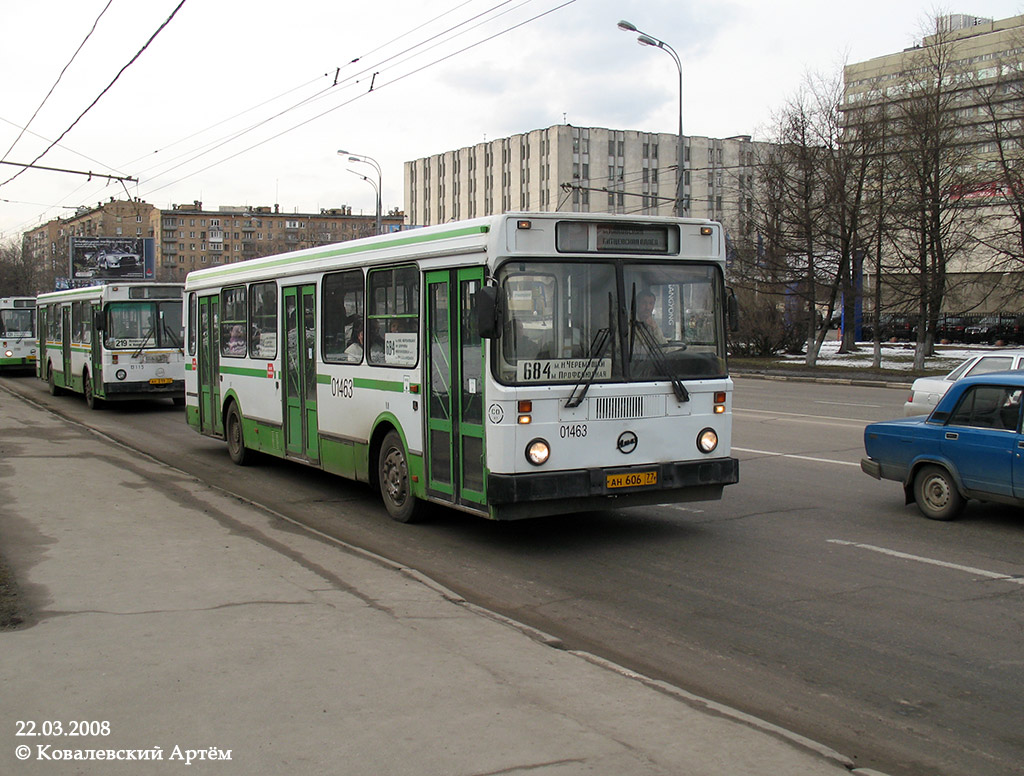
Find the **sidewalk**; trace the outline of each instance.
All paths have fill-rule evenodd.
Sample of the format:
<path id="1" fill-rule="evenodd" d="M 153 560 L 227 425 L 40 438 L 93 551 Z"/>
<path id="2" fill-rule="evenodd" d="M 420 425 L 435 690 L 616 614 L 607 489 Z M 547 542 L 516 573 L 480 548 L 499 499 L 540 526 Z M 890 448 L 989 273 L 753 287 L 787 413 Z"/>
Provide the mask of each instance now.
<path id="1" fill-rule="evenodd" d="M 758 723 L 581 654 L 554 648 L 540 635 L 472 607 L 412 572 L 317 536 L 37 408 L 0 389 L 0 550 L 13 568 L 30 611 L 25 628 L 0 633 L 0 772 L 7 774 L 90 774 L 149 773 L 410 775 L 491 774 L 726 776 L 742 775 L 833 776 L 849 772 L 839 757 Z M 37 737 L 20 736 L 34 722 Z M 101 735 L 70 736 L 74 729 Z"/>

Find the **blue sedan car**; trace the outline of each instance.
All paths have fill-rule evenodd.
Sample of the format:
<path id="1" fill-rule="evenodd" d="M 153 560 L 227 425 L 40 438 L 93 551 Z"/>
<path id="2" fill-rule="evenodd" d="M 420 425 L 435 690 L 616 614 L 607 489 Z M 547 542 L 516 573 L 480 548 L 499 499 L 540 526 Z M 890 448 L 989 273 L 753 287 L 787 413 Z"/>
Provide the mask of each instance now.
<path id="1" fill-rule="evenodd" d="M 867 457 L 861 460 L 861 470 L 877 479 L 895 480 L 903 484 L 907 503 L 914 502 L 925 516 L 937 520 L 950 520 L 959 515 L 967 498 L 1024 506 L 1024 436 L 1021 432 L 1021 400 L 1024 393 L 1024 373 L 1015 371 L 984 374 L 955 382 L 929 415 L 872 423 L 865 428 L 865 448 Z"/>

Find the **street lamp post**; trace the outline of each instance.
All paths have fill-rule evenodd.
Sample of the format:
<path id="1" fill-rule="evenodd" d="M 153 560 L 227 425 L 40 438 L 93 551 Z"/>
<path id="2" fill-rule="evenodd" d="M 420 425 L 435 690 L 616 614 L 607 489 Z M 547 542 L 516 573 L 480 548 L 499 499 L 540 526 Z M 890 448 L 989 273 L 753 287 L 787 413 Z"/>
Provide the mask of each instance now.
<path id="1" fill-rule="evenodd" d="M 685 159 L 684 150 L 683 123 L 683 78 L 681 61 L 676 51 L 667 43 L 649 34 L 643 32 L 630 22 L 623 20 L 618 22 L 618 28 L 624 31 L 638 33 L 637 41 L 641 45 L 654 47 L 666 52 L 671 56 L 677 67 L 679 78 L 679 109 L 678 132 L 678 150 L 675 207 L 675 214 L 681 217 L 685 215 L 684 200 L 684 163 Z"/>
<path id="2" fill-rule="evenodd" d="M 376 210 L 375 233 L 378 235 L 382 233 L 382 202 L 381 198 L 382 186 L 382 170 L 380 164 L 373 158 L 365 155 L 353 154 L 344 150 L 337 150 L 338 155 L 348 157 L 348 161 L 370 164 L 377 171 L 377 183 L 374 187 L 376 192 Z M 365 176 L 360 176 L 365 180 L 373 185 L 371 180 Z"/>
<path id="3" fill-rule="evenodd" d="M 370 178 L 354 170 L 349 169 L 347 171 L 355 175 L 368 184 L 374 189 L 378 204 L 380 201 L 380 191 L 377 183 L 376 183 Z M 376 230 L 376 234 L 380 234 L 379 203 L 378 205 L 378 217 Z"/>

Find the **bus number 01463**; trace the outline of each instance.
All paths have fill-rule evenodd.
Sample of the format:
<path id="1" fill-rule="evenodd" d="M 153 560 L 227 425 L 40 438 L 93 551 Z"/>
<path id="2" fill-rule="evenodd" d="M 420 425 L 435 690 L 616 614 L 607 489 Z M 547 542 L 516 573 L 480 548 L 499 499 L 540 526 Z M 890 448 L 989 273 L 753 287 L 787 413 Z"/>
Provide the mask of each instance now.
<path id="1" fill-rule="evenodd" d="M 560 434 L 561 438 L 583 438 L 587 436 L 587 424 L 569 424 L 560 426 Z"/>
<path id="2" fill-rule="evenodd" d="M 354 394 L 354 382 L 352 378 L 337 378 L 331 377 L 331 392 L 333 397 L 352 398 Z"/>

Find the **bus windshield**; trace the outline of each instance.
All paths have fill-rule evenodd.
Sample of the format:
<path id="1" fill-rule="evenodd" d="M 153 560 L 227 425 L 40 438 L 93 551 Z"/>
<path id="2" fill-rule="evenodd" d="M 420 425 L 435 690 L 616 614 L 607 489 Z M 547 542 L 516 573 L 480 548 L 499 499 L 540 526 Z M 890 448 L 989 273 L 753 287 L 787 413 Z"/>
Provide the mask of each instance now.
<path id="1" fill-rule="evenodd" d="M 497 274 L 505 299 L 505 324 L 496 346 L 495 377 L 507 384 L 575 383 L 585 376 L 595 382 L 626 382 L 699 379 L 725 376 L 724 290 L 720 271 L 711 264 L 620 261 L 587 262 L 575 261 L 527 262 L 515 261 L 504 264 Z"/>
<path id="2" fill-rule="evenodd" d="M 107 309 L 107 325 L 104 345 L 108 348 L 183 348 L 183 330 L 182 305 L 180 301 L 147 301 L 143 302 L 112 302 Z"/>
<path id="3" fill-rule="evenodd" d="M 8 309 L 0 310 L 0 336 L 15 338 L 22 337 L 30 337 L 34 335 L 34 309 Z"/>

